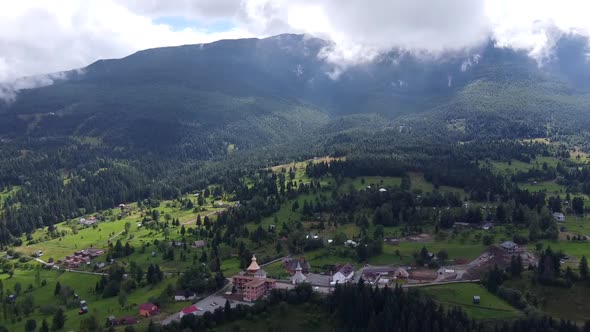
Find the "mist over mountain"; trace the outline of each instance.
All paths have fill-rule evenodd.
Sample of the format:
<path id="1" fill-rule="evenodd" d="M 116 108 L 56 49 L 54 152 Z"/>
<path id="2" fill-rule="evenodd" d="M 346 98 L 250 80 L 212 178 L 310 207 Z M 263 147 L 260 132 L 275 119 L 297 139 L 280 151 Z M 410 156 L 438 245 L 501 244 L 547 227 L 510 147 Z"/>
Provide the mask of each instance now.
<path id="1" fill-rule="evenodd" d="M 261 146 L 320 133 L 333 121 L 357 114 L 376 114 L 384 119 L 383 125 L 431 120 L 449 130 L 457 131 L 468 140 L 482 133 L 508 137 L 534 137 L 575 130 L 588 124 L 590 68 L 587 59 L 587 39 L 566 35 L 557 42 L 553 55 L 541 65 L 524 53 L 494 46 L 492 41 L 478 49 L 436 57 L 393 51 L 381 55 L 371 62 L 350 67 L 341 72 L 323 56 L 330 42 L 303 35 L 284 34 L 264 39 L 221 40 L 215 43 L 150 49 L 119 59 L 101 60 L 81 69 L 64 73 L 50 85 L 21 90 L 13 101 L 4 101 L 0 107 L 0 136 L 8 139 L 54 137 L 93 137 L 110 146 L 124 150 L 133 148 L 154 151 L 164 148 L 187 156 L 200 158 L 225 153 L 229 147 L 241 149 Z"/>

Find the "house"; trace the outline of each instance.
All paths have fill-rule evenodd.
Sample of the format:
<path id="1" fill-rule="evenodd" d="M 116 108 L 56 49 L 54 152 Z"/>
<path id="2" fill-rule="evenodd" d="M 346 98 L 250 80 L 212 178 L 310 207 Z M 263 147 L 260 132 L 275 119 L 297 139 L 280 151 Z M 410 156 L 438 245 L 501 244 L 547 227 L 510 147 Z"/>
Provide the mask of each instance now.
<path id="1" fill-rule="evenodd" d="M 504 241 L 500 246 L 505 250 L 509 252 L 513 252 L 517 250 L 518 249 L 518 245 L 516 243 L 509 241 Z"/>
<path id="2" fill-rule="evenodd" d="M 196 299 L 196 294 L 193 292 L 187 290 L 185 291 L 180 291 L 175 293 L 174 300 L 177 301 L 190 301 Z"/>
<path id="3" fill-rule="evenodd" d="M 482 229 L 485 230 L 491 230 L 494 226 L 494 224 L 492 223 L 485 223 L 482 225 Z"/>
<path id="4" fill-rule="evenodd" d="M 452 227 L 458 229 L 462 229 L 467 228 L 471 226 L 469 223 L 463 222 L 455 222 Z"/>
<path id="5" fill-rule="evenodd" d="M 179 314 L 179 318 L 181 318 L 187 315 L 195 315 L 199 310 L 199 309 L 196 305 L 192 305 L 188 307 L 183 309 Z"/>
<path id="6" fill-rule="evenodd" d="M 554 212 L 553 215 L 554 219 L 559 222 L 565 222 L 566 217 L 565 216 L 563 213 L 559 212 Z"/>
<path id="7" fill-rule="evenodd" d="M 371 284 L 375 284 L 383 277 L 394 276 L 396 268 L 388 266 L 371 266 L 365 267 L 362 271 L 362 278 Z"/>
<path id="8" fill-rule="evenodd" d="M 331 284 L 334 285 L 340 283 L 340 284 L 348 282 L 354 277 L 354 267 L 350 264 L 347 264 L 343 265 L 337 265 L 333 271 L 332 279 Z"/>
<path id="9" fill-rule="evenodd" d="M 296 272 L 297 267 L 300 266 L 302 270 L 300 271 L 304 274 L 309 274 L 311 270 L 311 266 L 309 262 L 305 260 L 306 259 L 302 257 L 298 259 L 296 258 L 292 258 L 284 262 L 284 266 L 285 270 L 291 274 L 295 274 Z"/>
<path id="10" fill-rule="evenodd" d="M 394 272 L 394 276 L 398 279 L 405 279 L 409 278 L 409 274 L 406 269 L 400 267 Z"/>
<path id="11" fill-rule="evenodd" d="M 358 245 L 358 243 L 352 240 L 348 240 L 344 242 L 344 245 L 352 247 L 357 247 Z"/>
<path id="12" fill-rule="evenodd" d="M 400 240 L 396 238 L 387 237 L 383 239 L 386 244 L 392 245 L 396 245 L 395 246 L 399 245 L 400 241 Z"/>
<path id="13" fill-rule="evenodd" d="M 194 241 L 192 246 L 195 248 L 202 248 L 206 246 L 206 242 L 203 240 L 196 240 L 198 241 Z"/>
<path id="14" fill-rule="evenodd" d="M 183 242 L 179 241 L 170 241 L 169 243 L 170 247 L 183 247 Z"/>
<path id="15" fill-rule="evenodd" d="M 156 315 L 160 313 L 160 311 L 159 307 L 154 304 L 150 303 L 144 303 L 140 305 L 139 306 L 139 315 L 145 317 L 150 317 Z"/>
<path id="16" fill-rule="evenodd" d="M 291 277 L 290 281 L 295 285 L 306 281 L 306 276 L 302 273 L 302 269 L 299 262 L 297 262 L 297 266 L 295 270 L 296 271 L 294 275 Z"/>

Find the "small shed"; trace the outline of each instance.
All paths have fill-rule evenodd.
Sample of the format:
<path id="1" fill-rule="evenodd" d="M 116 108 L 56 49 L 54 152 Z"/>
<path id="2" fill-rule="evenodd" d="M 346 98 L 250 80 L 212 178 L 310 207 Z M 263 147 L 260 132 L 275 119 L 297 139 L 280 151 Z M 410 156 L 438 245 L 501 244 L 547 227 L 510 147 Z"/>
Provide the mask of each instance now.
<path id="1" fill-rule="evenodd" d="M 480 304 L 480 297 L 479 295 L 475 295 L 474 297 L 473 295 L 473 304 Z"/>

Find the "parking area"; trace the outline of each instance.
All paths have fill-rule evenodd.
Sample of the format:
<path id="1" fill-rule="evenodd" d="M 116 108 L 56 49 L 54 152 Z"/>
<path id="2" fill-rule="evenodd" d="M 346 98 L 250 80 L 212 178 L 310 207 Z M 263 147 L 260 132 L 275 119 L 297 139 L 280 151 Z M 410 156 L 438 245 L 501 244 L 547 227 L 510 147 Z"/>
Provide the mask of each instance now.
<path id="1" fill-rule="evenodd" d="M 213 312 L 216 308 L 225 306 L 226 299 L 222 297 L 217 295 L 213 295 L 206 298 L 200 301 L 195 304 L 198 308 L 202 310 L 196 312 L 196 316 L 202 316 L 205 312 L 209 311 Z M 230 300 L 230 305 L 234 308 L 238 302 L 233 301 L 232 304 Z"/>
<path id="2" fill-rule="evenodd" d="M 201 309 L 194 314 L 201 317 L 206 312 L 212 312 L 216 309 L 221 307 L 222 308 L 225 306 L 226 300 L 225 298 L 219 295 L 212 295 L 194 304 L 197 308 Z M 167 325 L 174 321 L 180 321 L 180 312 L 179 312 L 165 318 L 162 322 L 161 321 L 162 325 Z M 247 305 L 252 305 L 255 303 L 244 302 L 232 300 L 229 300 L 232 308 L 236 307 L 238 304 Z M 192 304 L 190 302 L 186 302 L 186 307 L 188 307 Z"/>

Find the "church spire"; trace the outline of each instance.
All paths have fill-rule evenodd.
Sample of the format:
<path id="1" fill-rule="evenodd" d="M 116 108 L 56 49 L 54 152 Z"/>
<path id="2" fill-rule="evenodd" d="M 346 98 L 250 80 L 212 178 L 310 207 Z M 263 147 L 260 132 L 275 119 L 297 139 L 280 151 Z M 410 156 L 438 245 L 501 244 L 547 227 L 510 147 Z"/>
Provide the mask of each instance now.
<path id="1" fill-rule="evenodd" d="M 254 254 L 253 255 L 251 261 L 251 263 L 247 269 L 247 271 L 253 273 L 257 271 L 261 269 L 260 268 L 256 261 L 256 258 Z"/>

